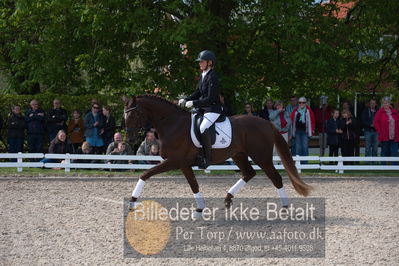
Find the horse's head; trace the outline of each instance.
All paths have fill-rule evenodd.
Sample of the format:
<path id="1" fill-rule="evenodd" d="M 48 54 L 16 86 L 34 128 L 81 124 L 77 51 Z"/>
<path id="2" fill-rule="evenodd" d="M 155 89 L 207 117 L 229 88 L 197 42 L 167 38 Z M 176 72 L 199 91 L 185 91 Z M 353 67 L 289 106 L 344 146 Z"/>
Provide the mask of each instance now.
<path id="1" fill-rule="evenodd" d="M 140 129 L 144 127 L 146 120 L 146 116 L 142 111 L 138 105 L 135 96 L 131 98 L 123 97 L 124 105 L 124 115 L 125 127 L 127 135 L 128 141 L 132 143 L 134 143 L 137 141 L 137 137 Z"/>

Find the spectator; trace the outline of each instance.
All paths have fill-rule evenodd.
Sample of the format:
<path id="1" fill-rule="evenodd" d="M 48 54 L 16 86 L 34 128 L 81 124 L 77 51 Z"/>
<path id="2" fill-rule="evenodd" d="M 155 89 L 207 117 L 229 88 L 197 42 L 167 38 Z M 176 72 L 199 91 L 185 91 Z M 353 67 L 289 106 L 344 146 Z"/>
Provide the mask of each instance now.
<path id="1" fill-rule="evenodd" d="M 95 98 L 91 99 L 90 107 L 91 106 L 96 105 L 100 106 L 100 104 L 96 98 Z M 88 111 L 87 109 L 85 113 L 84 117 L 85 116 L 89 113 L 92 112 L 92 109 L 88 109 Z M 98 113 L 102 115 L 102 109 L 99 109 Z"/>
<path id="2" fill-rule="evenodd" d="M 266 99 L 265 104 L 264 104 L 267 109 L 267 110 L 269 113 L 270 115 L 270 112 L 274 110 L 274 104 L 273 100 L 269 98 L 270 99 Z"/>
<path id="3" fill-rule="evenodd" d="M 117 151 L 117 147 L 119 143 L 123 142 L 122 134 L 118 132 L 117 131 L 114 135 L 114 141 L 109 144 L 106 151 L 106 154 L 110 154 L 114 151 Z M 133 155 L 133 151 L 131 147 L 128 143 L 124 143 L 126 144 L 126 150 L 128 155 Z"/>
<path id="4" fill-rule="evenodd" d="M 399 127 L 399 116 L 398 111 L 394 109 L 391 105 L 391 101 L 389 97 L 384 97 L 382 101 L 382 106 L 377 112 L 374 119 L 374 126 L 378 134 L 378 139 L 381 143 L 381 156 L 386 157 L 398 157 Z"/>
<path id="5" fill-rule="evenodd" d="M 138 155 L 150 155 L 151 147 L 153 144 L 159 145 L 158 141 L 156 140 L 154 132 L 150 131 L 146 133 L 146 137 L 139 147 L 136 153 Z"/>
<path id="6" fill-rule="evenodd" d="M 43 151 L 44 128 L 45 118 L 45 113 L 39 106 L 39 102 L 36 100 L 32 100 L 30 103 L 30 107 L 25 114 L 25 118 L 27 126 L 28 142 L 28 149 L 29 153 L 42 153 Z"/>
<path id="7" fill-rule="evenodd" d="M 19 105 L 15 105 L 12 109 L 12 112 L 8 119 L 8 124 L 7 122 L 8 128 L 8 152 L 11 153 L 15 153 L 22 152 L 23 150 L 23 146 L 26 124 L 24 116 L 21 113 L 21 109 Z"/>
<path id="8" fill-rule="evenodd" d="M 152 146 L 151 144 L 150 153 L 149 155 L 154 156 L 158 156 L 159 154 L 159 146 L 157 144 L 153 144 Z"/>
<path id="9" fill-rule="evenodd" d="M 127 143 L 123 142 L 119 142 L 117 145 L 117 147 L 109 154 L 114 155 L 129 155 L 127 149 Z M 129 162 L 126 160 L 110 160 L 106 163 L 111 164 L 126 164 Z"/>
<path id="10" fill-rule="evenodd" d="M 74 110 L 72 114 L 72 118 L 69 120 L 68 127 L 68 131 L 70 138 L 72 144 L 73 144 L 75 151 L 79 150 L 78 149 L 82 144 L 84 140 L 84 122 L 82 118 L 81 119 L 81 114 L 79 110 Z"/>
<path id="11" fill-rule="evenodd" d="M 275 110 L 271 111 L 269 115 L 271 122 L 274 124 L 286 141 L 288 144 L 288 133 L 290 129 L 291 125 L 291 121 L 289 113 L 285 111 L 283 103 L 280 101 L 276 101 L 275 104 Z"/>
<path id="12" fill-rule="evenodd" d="M 153 144 L 152 146 L 151 144 L 150 153 L 149 155 L 154 156 L 158 156 L 159 154 L 159 146 L 157 144 Z M 148 164 L 155 164 L 159 163 L 159 161 L 147 161 Z"/>
<path id="13" fill-rule="evenodd" d="M 159 139 L 158 134 L 155 128 L 151 127 L 148 131 L 150 131 L 154 133 L 154 135 L 157 140 Z"/>
<path id="14" fill-rule="evenodd" d="M 270 116 L 267 105 L 267 100 L 266 102 L 265 100 L 264 105 L 262 109 L 259 113 L 259 116 L 266 120 L 270 121 Z"/>
<path id="15" fill-rule="evenodd" d="M 292 137 L 295 138 L 296 151 L 296 155 L 307 156 L 309 155 L 308 148 L 309 137 L 314 133 L 315 124 L 315 120 L 313 111 L 306 105 L 307 101 L 306 97 L 301 97 L 298 102 L 299 106 L 295 108 L 292 112 L 290 116 L 292 123 Z"/>
<path id="16" fill-rule="evenodd" d="M 85 154 L 87 155 L 94 154 L 93 148 L 91 147 L 89 142 L 85 141 L 86 142 L 83 142 L 81 147 L 76 151 L 76 154 Z M 77 159 L 72 161 L 74 163 L 85 163 L 87 164 L 92 163 L 96 163 L 96 161 L 95 160 L 87 159 Z"/>
<path id="17" fill-rule="evenodd" d="M 378 110 L 377 108 L 376 101 L 375 99 L 371 99 L 369 102 L 369 107 L 363 110 L 361 118 L 364 129 L 365 145 L 365 156 L 371 156 L 375 157 L 377 156 L 378 146 L 378 135 L 374 126 L 374 118 Z"/>
<path id="18" fill-rule="evenodd" d="M 91 112 L 87 113 L 84 119 L 84 124 L 86 141 L 88 141 L 96 154 L 101 154 L 103 151 L 104 142 L 100 135 L 100 133 L 104 126 L 104 121 L 102 115 L 99 113 L 100 107 L 98 104 L 93 104 Z"/>
<path id="19" fill-rule="evenodd" d="M 219 96 L 220 101 L 222 105 L 223 113 L 226 116 L 232 116 L 233 114 L 232 108 L 231 107 L 226 101 L 223 93 L 220 93 Z"/>
<path id="20" fill-rule="evenodd" d="M 70 153 L 70 154 L 74 153 L 74 149 L 72 144 L 67 138 L 66 132 L 62 130 L 60 130 L 56 136 L 51 142 L 49 148 L 49 153 L 56 154 L 63 154 Z"/>
<path id="21" fill-rule="evenodd" d="M 344 100 L 341 105 L 341 110 L 342 108 L 341 115 L 343 110 L 347 110 L 351 112 L 352 115 L 351 105 L 349 101 L 345 100 Z"/>
<path id="22" fill-rule="evenodd" d="M 298 106 L 298 99 L 294 94 L 290 99 L 290 103 L 287 105 L 286 110 L 290 115 L 294 109 Z M 296 150 L 295 137 L 294 139 L 291 135 L 292 131 L 289 131 L 289 138 L 291 141 L 291 154 L 294 155 L 296 154 Z"/>
<path id="23" fill-rule="evenodd" d="M 74 149 L 72 144 L 67 138 L 65 131 L 61 130 L 60 129 L 56 136 L 50 143 L 49 150 L 48 148 L 48 153 L 53 154 L 65 154 L 70 153 L 70 154 L 74 153 Z M 65 160 L 59 159 L 50 159 L 46 158 L 41 160 L 41 162 L 46 163 L 53 162 L 60 163 L 64 163 Z"/>
<path id="24" fill-rule="evenodd" d="M 327 98 L 326 96 L 322 96 L 321 98 L 320 96 L 320 107 L 316 109 L 315 115 L 316 123 L 316 128 L 319 135 L 320 156 L 324 156 L 324 152 L 327 146 L 327 137 L 326 130 L 325 125 L 326 127 L 326 122 L 331 116 L 332 109 L 328 106 Z"/>
<path id="25" fill-rule="evenodd" d="M 58 99 L 54 99 L 53 102 L 53 108 L 49 110 L 47 118 L 47 123 L 49 138 L 50 143 L 55 137 L 60 130 L 64 130 L 66 133 L 67 129 L 66 122 L 68 119 L 67 111 L 65 109 L 61 108 L 61 101 Z"/>
<path id="26" fill-rule="evenodd" d="M 354 114 L 353 110 L 349 101 L 345 100 L 342 103 L 342 110 L 347 110 L 350 112 L 351 116 L 352 123 L 354 127 L 353 129 L 355 133 L 354 146 L 354 156 L 360 156 L 360 141 L 361 127 L 361 123 Z M 357 164 L 358 164 L 358 162 L 354 162 Z"/>
<path id="27" fill-rule="evenodd" d="M 290 101 L 290 102 L 285 109 L 287 109 L 285 110 L 291 114 L 293 110 L 297 107 L 298 107 L 298 100 L 297 96 L 293 96 L 295 95 L 291 96 Z"/>
<path id="28" fill-rule="evenodd" d="M 244 109 L 244 113 L 242 114 L 253 116 L 257 116 L 257 113 L 255 112 L 254 111 L 251 104 L 247 103 L 246 105 L 245 103 Z"/>
<path id="29" fill-rule="evenodd" d="M 116 129 L 116 125 L 114 117 L 111 115 L 111 111 L 109 107 L 108 106 L 104 106 L 102 110 L 103 110 L 103 116 L 105 121 L 104 128 L 103 128 L 101 136 L 102 136 L 104 143 L 104 147 L 108 147 L 109 144 L 113 141 L 113 137 L 115 133 Z"/>
<path id="30" fill-rule="evenodd" d="M 327 121 L 326 126 L 327 139 L 327 143 L 329 146 L 329 155 L 330 157 L 334 156 L 338 156 L 339 148 L 342 132 L 341 128 L 340 130 L 339 110 L 334 109 L 331 113 L 331 118 Z"/>
<path id="31" fill-rule="evenodd" d="M 349 156 L 354 156 L 355 143 L 356 133 L 355 129 L 356 127 L 355 123 L 356 123 L 354 119 L 352 119 L 352 115 L 349 109 L 344 109 L 341 113 L 342 117 L 340 122 L 340 126 L 339 126 L 342 131 L 341 144 L 341 150 L 342 156 L 351 157 Z M 353 164 L 353 162 L 344 162 L 344 164 Z"/>

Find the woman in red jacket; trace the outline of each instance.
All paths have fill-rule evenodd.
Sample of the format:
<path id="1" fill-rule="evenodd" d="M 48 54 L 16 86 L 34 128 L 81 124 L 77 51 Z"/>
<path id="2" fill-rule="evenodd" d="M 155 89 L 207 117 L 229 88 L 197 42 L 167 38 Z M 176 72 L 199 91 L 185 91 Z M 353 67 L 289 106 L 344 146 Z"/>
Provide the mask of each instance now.
<path id="1" fill-rule="evenodd" d="M 391 105 L 391 101 L 389 97 L 384 97 L 382 102 L 382 106 L 376 114 L 373 122 L 376 130 L 378 134 L 378 139 L 381 143 L 382 150 L 381 151 L 381 156 L 389 157 L 394 157 L 398 156 L 399 130 L 399 115 L 398 111 L 394 109 Z"/>

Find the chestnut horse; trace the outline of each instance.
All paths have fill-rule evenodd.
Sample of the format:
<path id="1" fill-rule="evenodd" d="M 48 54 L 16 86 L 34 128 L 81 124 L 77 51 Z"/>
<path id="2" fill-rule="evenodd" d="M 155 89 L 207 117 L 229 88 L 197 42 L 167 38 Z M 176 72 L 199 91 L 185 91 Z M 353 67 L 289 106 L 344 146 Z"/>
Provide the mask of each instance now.
<path id="1" fill-rule="evenodd" d="M 191 113 L 160 97 L 151 95 L 143 95 L 125 99 L 124 115 L 128 138 L 132 135 L 133 129 L 144 125 L 147 121 L 151 121 L 158 134 L 160 142 L 160 155 L 164 160 L 142 174 L 133 192 L 130 205 L 133 209 L 141 193 L 145 183 L 151 176 L 174 169 L 180 169 L 186 178 L 194 195 L 198 207 L 192 218 L 200 217 L 205 204 L 192 168 L 195 164 L 199 149 L 194 146 L 190 136 L 191 118 Z M 230 208 L 234 196 L 244 185 L 254 177 L 256 173 L 248 160 L 248 156 L 262 169 L 271 180 L 278 191 L 283 206 L 288 206 L 288 201 L 279 172 L 275 168 L 272 161 L 273 148 L 275 144 L 282 162 L 295 189 L 300 195 L 307 196 L 312 188 L 303 182 L 299 176 L 286 142 L 272 123 L 258 117 L 242 115 L 230 117 L 232 128 L 232 141 L 229 147 L 221 149 L 212 149 L 212 164 L 221 163 L 231 157 L 242 173 L 242 177 L 228 192 L 225 199 L 225 207 Z"/>

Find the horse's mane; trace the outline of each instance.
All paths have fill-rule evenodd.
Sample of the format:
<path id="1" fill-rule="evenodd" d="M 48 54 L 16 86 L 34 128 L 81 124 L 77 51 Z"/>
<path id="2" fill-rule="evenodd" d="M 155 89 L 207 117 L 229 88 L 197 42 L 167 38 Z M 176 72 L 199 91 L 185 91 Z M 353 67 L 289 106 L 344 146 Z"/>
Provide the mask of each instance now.
<path id="1" fill-rule="evenodd" d="M 143 94 L 145 95 L 140 95 L 136 97 L 139 98 L 145 98 L 153 100 L 160 103 L 165 104 L 172 107 L 178 111 L 186 113 L 188 113 L 188 111 L 182 108 L 170 101 L 160 96 L 148 94 Z"/>

